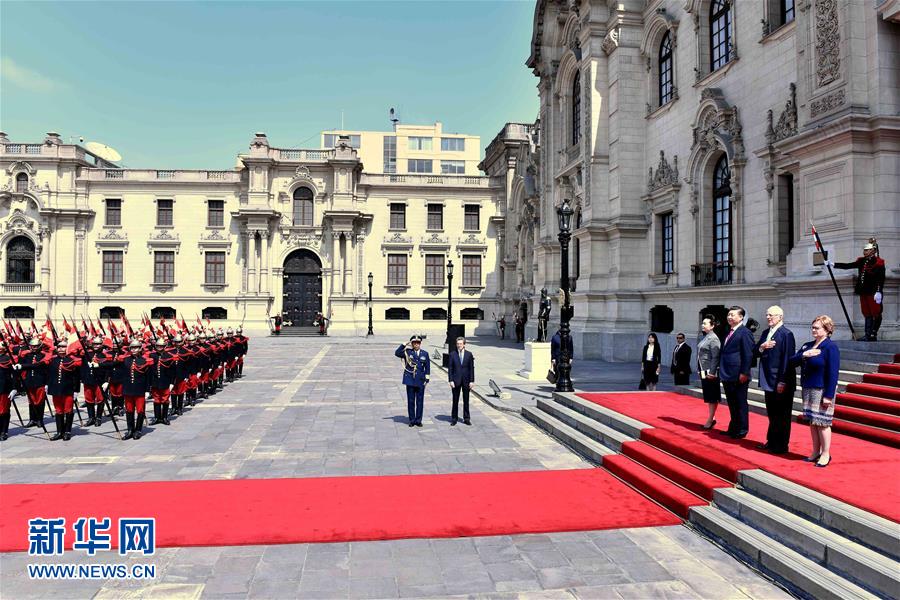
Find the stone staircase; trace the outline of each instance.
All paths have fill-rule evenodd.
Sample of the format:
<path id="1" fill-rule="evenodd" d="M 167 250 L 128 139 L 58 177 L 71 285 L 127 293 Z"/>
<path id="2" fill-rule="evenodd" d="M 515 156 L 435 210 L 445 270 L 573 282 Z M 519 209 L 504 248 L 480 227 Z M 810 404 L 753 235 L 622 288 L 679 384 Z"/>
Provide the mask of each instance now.
<path id="1" fill-rule="evenodd" d="M 279 335 L 275 335 L 274 331 L 270 333 L 270 337 L 319 337 L 319 328 L 312 326 L 298 326 L 296 327 L 282 327 L 281 331 Z"/>
<path id="2" fill-rule="evenodd" d="M 799 597 L 820 599 L 896 597 L 900 588 L 900 540 L 898 524 L 756 468 L 731 472 L 711 472 L 691 462 L 690 453 L 654 440 L 654 436 L 640 433 L 648 425 L 572 394 L 556 394 L 550 400 L 539 399 L 536 406 L 522 408 L 522 415 L 578 453 L 612 473 L 647 496 L 684 518 L 687 525 L 724 546 L 731 554 L 773 578 Z"/>
<path id="3" fill-rule="evenodd" d="M 837 342 L 841 352 L 841 369 L 839 373 L 833 428 L 837 432 L 900 448 L 900 355 L 891 351 L 899 348 L 898 344 L 891 342 L 856 342 L 843 340 Z M 764 392 L 757 387 L 758 378 L 756 368 L 751 372 L 753 380 L 748 391 L 748 402 L 751 411 L 766 414 Z M 702 399 L 702 391 L 695 377 L 690 386 L 676 386 L 675 391 Z M 794 398 L 794 419 L 802 423 L 801 391 L 798 385 Z"/>

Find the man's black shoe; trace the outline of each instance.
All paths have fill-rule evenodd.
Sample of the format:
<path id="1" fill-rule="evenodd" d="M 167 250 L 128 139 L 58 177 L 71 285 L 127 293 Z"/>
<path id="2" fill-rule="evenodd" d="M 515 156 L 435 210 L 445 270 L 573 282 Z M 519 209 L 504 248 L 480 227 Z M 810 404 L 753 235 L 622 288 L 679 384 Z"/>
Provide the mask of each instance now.
<path id="1" fill-rule="evenodd" d="M 471 426 L 471 421 L 469 419 L 465 419 L 464 422 L 465 425 Z"/>
<path id="2" fill-rule="evenodd" d="M 453 419 L 455 420 L 452 420 L 450 424 L 451 426 L 455 426 L 457 424 L 457 420 Z"/>
<path id="3" fill-rule="evenodd" d="M 421 422 L 422 421 L 418 421 L 417 423 L 416 421 L 416 425 L 417 427 L 421 427 L 423 426 Z"/>
<path id="4" fill-rule="evenodd" d="M 770 448 L 769 444 L 767 443 L 761 443 L 756 445 L 756 448 L 760 450 L 769 450 Z"/>
<path id="5" fill-rule="evenodd" d="M 411 421 L 408 424 L 409 427 L 411 427 L 415 426 L 415 423 Z"/>
<path id="6" fill-rule="evenodd" d="M 734 439 L 742 439 L 746 437 L 748 433 L 749 432 L 739 432 L 731 436 Z"/>

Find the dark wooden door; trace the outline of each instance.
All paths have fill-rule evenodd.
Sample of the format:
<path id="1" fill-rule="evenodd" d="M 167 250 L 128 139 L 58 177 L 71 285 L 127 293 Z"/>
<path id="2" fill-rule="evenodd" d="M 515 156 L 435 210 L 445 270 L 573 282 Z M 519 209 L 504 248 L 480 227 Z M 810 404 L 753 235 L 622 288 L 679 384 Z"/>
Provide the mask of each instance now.
<path id="1" fill-rule="evenodd" d="M 300 250 L 293 253 L 285 260 L 284 273 L 283 317 L 286 321 L 290 321 L 294 327 L 311 327 L 318 313 L 322 311 L 322 285 L 321 266 L 316 257 L 307 251 Z"/>

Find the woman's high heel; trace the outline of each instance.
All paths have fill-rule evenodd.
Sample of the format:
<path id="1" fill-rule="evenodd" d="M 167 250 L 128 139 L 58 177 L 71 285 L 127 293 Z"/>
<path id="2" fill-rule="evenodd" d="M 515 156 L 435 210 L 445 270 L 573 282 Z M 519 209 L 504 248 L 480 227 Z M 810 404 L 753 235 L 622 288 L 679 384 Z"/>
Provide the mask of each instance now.
<path id="1" fill-rule="evenodd" d="M 811 457 L 807 457 L 803 458 L 804 463 L 805 462 L 817 462 L 819 458 L 821 455 L 821 453 Z"/>
<path id="2" fill-rule="evenodd" d="M 830 463 L 831 462 L 833 457 L 829 456 L 829 459 L 824 463 L 816 463 L 815 466 L 821 468 L 827 467 Z"/>
<path id="3" fill-rule="evenodd" d="M 716 424 L 717 422 L 714 418 L 709 426 L 705 425 L 703 425 L 700 427 L 704 430 L 709 430 L 713 428 Z"/>

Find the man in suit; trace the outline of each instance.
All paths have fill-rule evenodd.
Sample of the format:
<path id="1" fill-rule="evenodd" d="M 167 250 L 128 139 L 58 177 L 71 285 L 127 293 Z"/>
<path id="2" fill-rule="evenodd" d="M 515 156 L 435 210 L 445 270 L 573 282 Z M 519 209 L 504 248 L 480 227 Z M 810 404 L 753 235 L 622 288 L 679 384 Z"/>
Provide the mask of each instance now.
<path id="1" fill-rule="evenodd" d="M 458 421 L 458 410 L 460 391 L 462 391 L 463 401 L 463 422 L 467 425 L 471 425 L 469 406 L 470 389 L 474 386 L 474 355 L 465 349 L 465 337 L 458 337 L 456 341 L 457 352 L 451 353 L 449 363 L 449 384 L 452 390 L 452 415 L 451 426 L 455 426 Z"/>
<path id="2" fill-rule="evenodd" d="M 688 385 L 692 367 L 691 362 L 692 350 L 690 346 L 685 343 L 685 333 L 679 332 L 676 336 L 676 345 L 673 352 L 670 370 L 674 377 L 674 385 Z"/>
<path id="3" fill-rule="evenodd" d="M 790 436 L 793 398 L 796 387 L 796 370 L 788 365 L 790 357 L 795 353 L 795 339 L 793 334 L 783 323 L 783 310 L 778 306 L 772 306 L 767 309 L 766 318 L 769 326 L 761 335 L 759 341 L 754 347 L 754 355 L 759 358 L 759 387 L 764 390 L 766 407 L 769 423 L 766 443 L 758 445 L 759 449 L 767 450 L 774 454 L 787 453 Z"/>
<path id="4" fill-rule="evenodd" d="M 727 315 L 727 320 L 731 328 L 721 348 L 719 373 L 723 386 L 731 418 L 726 434 L 735 439 L 741 439 L 747 436 L 749 423 L 747 396 L 750 379 L 750 373 L 754 342 L 752 333 L 742 325 L 745 315 L 744 309 L 739 306 L 732 306 Z"/>
<path id="5" fill-rule="evenodd" d="M 425 388 L 430 379 L 430 359 L 427 351 L 421 349 L 422 338 L 414 334 L 407 345 L 400 345 L 395 352 L 395 356 L 403 359 L 404 366 L 403 383 L 406 387 L 408 405 L 409 427 L 417 426 L 422 428 L 422 418 Z"/>
<path id="6" fill-rule="evenodd" d="M 561 334 L 558 329 L 551 339 L 551 367 L 554 372 L 558 373 L 557 366 L 561 360 L 562 354 L 562 347 Z M 567 339 L 568 362 L 570 366 L 574 358 L 574 349 L 571 335 Z"/>

